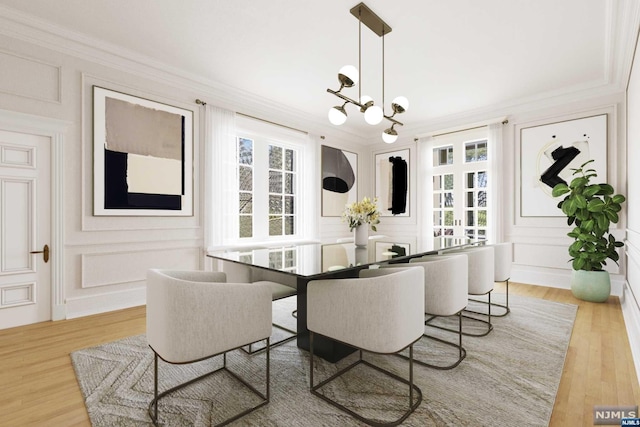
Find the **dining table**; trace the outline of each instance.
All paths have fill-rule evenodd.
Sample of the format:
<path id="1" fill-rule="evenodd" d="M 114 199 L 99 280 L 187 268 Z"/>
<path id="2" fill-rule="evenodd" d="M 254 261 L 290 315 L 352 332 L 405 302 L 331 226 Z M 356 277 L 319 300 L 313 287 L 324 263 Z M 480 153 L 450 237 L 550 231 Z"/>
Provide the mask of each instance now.
<path id="1" fill-rule="evenodd" d="M 304 242 L 283 244 L 235 247 L 208 251 L 206 255 L 214 260 L 236 263 L 247 267 L 267 270 L 295 278 L 297 305 L 297 347 L 309 351 L 309 332 L 307 328 L 307 286 L 310 281 L 324 279 L 358 278 L 359 271 L 368 268 L 375 268 L 380 265 L 398 263 L 408 263 L 410 259 L 437 253 L 444 250 L 458 248 L 478 243 L 465 238 L 447 238 L 433 239 L 433 244 L 423 247 L 387 236 L 374 236 L 369 238 L 367 246 L 356 246 L 349 238 L 332 243 Z M 357 350 L 348 345 L 316 334 L 314 338 L 314 354 L 334 363 Z"/>

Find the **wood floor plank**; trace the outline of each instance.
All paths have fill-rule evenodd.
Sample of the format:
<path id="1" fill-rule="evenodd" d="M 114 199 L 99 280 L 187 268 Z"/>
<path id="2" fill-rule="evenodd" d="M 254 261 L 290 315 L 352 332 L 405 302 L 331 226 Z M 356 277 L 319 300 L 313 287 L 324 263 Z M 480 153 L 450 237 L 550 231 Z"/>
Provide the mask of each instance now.
<path id="1" fill-rule="evenodd" d="M 145 307 L 136 307 L 131 309 L 57 322 L 48 322 L 0 331 L 0 427 L 31 426 L 91 426 L 70 360 L 70 352 L 145 332 Z M 510 283 L 509 294 L 519 295 L 578 305 L 578 310 L 550 423 L 552 427 L 571 425 L 592 425 L 593 405 L 637 405 L 640 401 L 640 391 L 618 297 L 610 297 L 606 303 L 597 304 L 576 300 L 569 290 Z M 496 284 L 496 293 L 505 293 L 504 284 Z"/>

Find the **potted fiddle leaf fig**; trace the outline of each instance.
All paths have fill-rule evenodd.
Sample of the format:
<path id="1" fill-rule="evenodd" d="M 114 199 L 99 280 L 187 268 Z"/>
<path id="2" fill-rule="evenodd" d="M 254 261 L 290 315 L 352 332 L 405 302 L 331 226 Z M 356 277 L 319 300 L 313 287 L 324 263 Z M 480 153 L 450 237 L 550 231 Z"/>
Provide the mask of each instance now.
<path id="1" fill-rule="evenodd" d="M 617 249 L 625 244 L 616 240 L 609 230 L 610 225 L 619 222 L 619 214 L 626 199 L 622 194 L 616 194 L 612 186 L 605 183 L 591 183 L 597 177 L 596 170 L 587 167 L 594 160 L 589 160 L 573 171 L 574 178 L 569 184 L 559 183 L 553 188 L 552 195 L 556 197 L 567 194 L 558 206 L 567 217 L 568 225 L 575 227 L 566 235 L 574 239 L 568 250 L 572 264 L 571 291 L 577 298 L 594 302 L 606 301 L 610 293 L 610 275 L 604 268 L 608 258 L 618 264 L 619 256 Z"/>

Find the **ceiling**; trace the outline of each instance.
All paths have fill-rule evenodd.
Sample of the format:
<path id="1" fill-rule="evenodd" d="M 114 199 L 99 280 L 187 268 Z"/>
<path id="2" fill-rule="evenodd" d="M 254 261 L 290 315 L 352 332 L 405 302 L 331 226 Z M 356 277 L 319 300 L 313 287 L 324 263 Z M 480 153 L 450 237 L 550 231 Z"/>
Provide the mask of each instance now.
<path id="1" fill-rule="evenodd" d="M 399 132 L 416 129 L 428 122 L 475 112 L 494 111 L 518 104 L 619 83 L 611 64 L 617 60 L 616 39 L 620 5 L 612 0 L 398 0 L 367 0 L 366 4 L 394 29 L 385 38 L 385 109 L 390 112 L 390 102 L 395 96 L 404 95 L 410 100 L 409 110 L 398 118 L 406 124 Z M 0 0 L 8 9 L 55 26 L 56 31 L 84 41 L 96 39 L 102 47 L 112 47 L 207 80 L 229 89 L 298 111 L 312 121 L 327 123 L 327 109 L 340 103 L 336 97 L 326 92 L 327 88 L 338 90 L 337 71 L 345 64 L 358 65 L 358 20 L 348 12 L 359 1 L 327 0 L 320 1 L 284 0 L 258 1 L 230 0 Z M 362 26 L 362 94 L 369 94 L 380 106 L 382 98 L 382 39 Z M 345 130 L 365 137 L 379 134 L 385 126 L 368 127 L 355 107 L 351 105 Z M 358 98 L 358 87 L 343 90 L 349 97 Z"/>

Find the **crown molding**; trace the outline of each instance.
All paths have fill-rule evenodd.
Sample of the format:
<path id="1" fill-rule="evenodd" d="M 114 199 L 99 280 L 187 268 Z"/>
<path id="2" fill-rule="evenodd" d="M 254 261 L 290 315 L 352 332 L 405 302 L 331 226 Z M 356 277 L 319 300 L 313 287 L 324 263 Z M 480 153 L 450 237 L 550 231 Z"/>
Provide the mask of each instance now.
<path id="1" fill-rule="evenodd" d="M 605 80 L 607 84 L 611 84 L 621 90 L 626 90 L 632 66 L 638 32 L 640 25 L 640 3 L 634 0 L 607 0 L 606 5 L 606 25 L 605 56 L 604 60 L 605 66 Z"/>
<path id="2" fill-rule="evenodd" d="M 198 94 L 198 97 L 217 106 L 278 122 L 293 127 L 301 128 L 310 133 L 328 136 L 360 145 L 367 145 L 379 142 L 379 129 L 364 132 L 358 129 L 332 126 L 309 115 L 236 87 L 230 86 L 172 66 L 138 53 L 61 27 L 22 12 L 0 5 L 0 34 L 122 71 L 143 76 L 154 81 Z M 403 127 L 400 138 L 409 137 L 429 131 L 435 123 L 454 122 L 473 117 L 486 117 L 542 108 L 547 105 L 555 105 L 559 102 L 571 102 L 577 99 L 615 93 L 625 90 L 631 69 L 640 19 L 640 2 L 633 0 L 606 0 L 605 13 L 606 18 L 605 68 L 602 78 L 588 83 L 546 92 L 452 115 L 436 117 Z"/>
<path id="3" fill-rule="evenodd" d="M 341 140 L 346 140 L 360 144 L 366 144 L 366 139 L 361 135 L 348 129 L 336 129 L 305 114 L 239 88 L 227 85 L 169 65 L 133 51 L 63 28 L 46 21 L 4 6 L 0 5 L 0 34 L 118 70 L 143 76 L 156 82 L 195 93 L 205 101 L 223 108 L 272 120 L 286 121 L 285 125 L 304 128 L 311 133 L 330 135 Z"/>

